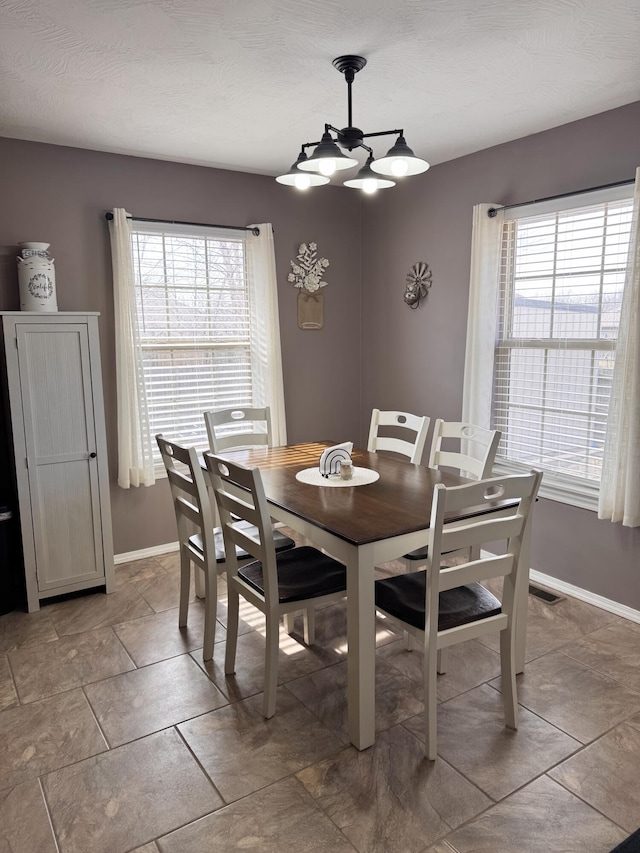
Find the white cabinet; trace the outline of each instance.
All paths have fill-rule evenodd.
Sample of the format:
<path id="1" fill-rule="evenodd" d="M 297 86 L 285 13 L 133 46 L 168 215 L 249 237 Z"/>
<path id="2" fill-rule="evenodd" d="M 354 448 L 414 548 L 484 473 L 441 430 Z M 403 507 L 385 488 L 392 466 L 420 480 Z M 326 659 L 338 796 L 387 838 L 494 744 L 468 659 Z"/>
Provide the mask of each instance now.
<path id="1" fill-rule="evenodd" d="M 29 611 L 37 610 L 41 599 L 93 587 L 105 587 L 109 593 L 114 585 L 113 554 L 104 414 L 98 333 L 98 314 L 84 313 L 0 312 L 2 319 L 6 373 Z"/>

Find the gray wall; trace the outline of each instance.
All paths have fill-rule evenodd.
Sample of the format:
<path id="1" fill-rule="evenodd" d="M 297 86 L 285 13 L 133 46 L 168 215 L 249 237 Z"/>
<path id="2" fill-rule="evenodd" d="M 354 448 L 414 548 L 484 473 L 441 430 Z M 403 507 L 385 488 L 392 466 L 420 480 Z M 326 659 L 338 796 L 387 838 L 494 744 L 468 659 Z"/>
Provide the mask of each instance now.
<path id="1" fill-rule="evenodd" d="M 360 395 L 360 195 L 348 189 L 329 187 L 308 196 L 284 187 L 267 177 L 0 138 L 0 310 L 18 310 L 19 302 L 15 259 L 18 241 L 35 240 L 51 242 L 56 264 L 58 310 L 99 311 L 110 471 L 115 553 L 121 553 L 175 540 L 175 524 L 166 479 L 149 488 L 122 490 L 116 484 L 116 412 L 113 304 L 110 249 L 104 212 L 118 205 L 138 216 L 232 225 L 269 221 L 274 225 L 288 434 L 290 441 L 353 437 L 358 434 Z M 324 298 L 324 329 L 315 332 L 297 329 L 296 308 L 297 291 L 287 281 L 290 259 L 295 258 L 300 242 L 315 240 L 322 255 L 330 259 Z"/>
<path id="2" fill-rule="evenodd" d="M 461 416 L 473 204 L 483 202 L 509 204 L 632 178 L 640 161 L 640 102 L 442 164 L 379 197 L 363 201 L 362 326 L 363 331 L 361 437 L 365 432 L 372 407 L 405 409 L 454 421 Z M 595 513 L 541 499 L 536 510 L 533 545 L 533 568 L 640 610 L 640 528 L 630 529 L 597 520 Z M 406 273 L 416 260 L 426 260 L 433 272 L 433 285 L 425 304 L 413 312 L 402 301 Z"/>
<path id="3" fill-rule="evenodd" d="M 372 406 L 404 409 L 453 420 L 460 417 L 467 313 L 472 205 L 479 202 L 514 203 L 632 177 L 640 159 L 640 103 L 445 163 L 375 198 L 364 198 L 346 189 L 329 187 L 306 195 L 296 193 L 266 177 L 11 140 L 0 140 L 0 309 L 19 308 L 15 259 L 18 240 L 49 240 L 56 260 L 59 309 L 100 311 L 109 450 L 112 475 L 115 471 L 115 402 L 112 292 L 108 235 L 103 213 L 114 206 L 123 206 L 139 216 L 230 224 L 271 221 L 275 229 L 287 417 L 290 441 L 355 437 L 364 442 Z M 596 520 L 596 514 L 542 499 L 536 510 L 533 556 L 534 568 L 640 610 L 640 532 Z M 174 523 L 165 480 L 150 489 L 123 491 L 112 482 L 115 551 L 119 553 L 162 543 L 173 538 Z M 325 295 L 325 328 L 317 333 L 296 329 L 296 293 L 285 279 L 299 242 L 313 240 L 331 263 Z M 413 312 L 402 301 L 406 272 L 417 259 L 429 262 L 435 280 L 425 306 Z"/>

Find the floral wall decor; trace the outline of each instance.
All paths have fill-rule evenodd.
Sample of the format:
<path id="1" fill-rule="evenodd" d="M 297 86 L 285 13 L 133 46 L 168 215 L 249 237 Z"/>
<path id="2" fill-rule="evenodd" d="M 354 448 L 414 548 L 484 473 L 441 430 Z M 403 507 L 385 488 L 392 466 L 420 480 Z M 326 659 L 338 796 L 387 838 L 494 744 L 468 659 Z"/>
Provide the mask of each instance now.
<path id="1" fill-rule="evenodd" d="M 328 259 L 318 257 L 316 242 L 300 244 L 296 261 L 291 261 L 292 272 L 288 273 L 288 280 L 299 290 L 297 307 L 298 325 L 300 329 L 321 329 L 323 325 L 323 294 L 318 291 L 329 283 L 322 280 L 325 272 L 330 263 Z"/>
<path id="2" fill-rule="evenodd" d="M 412 267 L 406 277 L 404 301 L 410 308 L 415 309 L 419 306 L 421 299 L 426 297 L 432 283 L 432 273 L 428 266 L 425 262 L 416 262 Z"/>

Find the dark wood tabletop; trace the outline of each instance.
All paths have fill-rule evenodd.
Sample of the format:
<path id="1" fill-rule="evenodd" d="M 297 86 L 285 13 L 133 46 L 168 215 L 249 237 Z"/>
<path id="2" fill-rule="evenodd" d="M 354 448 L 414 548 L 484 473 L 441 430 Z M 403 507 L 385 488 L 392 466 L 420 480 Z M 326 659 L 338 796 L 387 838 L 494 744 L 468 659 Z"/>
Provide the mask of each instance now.
<path id="1" fill-rule="evenodd" d="M 428 528 L 435 485 L 440 482 L 452 487 L 469 481 L 457 475 L 390 458 L 380 453 L 372 453 L 354 448 L 352 455 L 354 465 L 375 470 L 381 475 L 376 482 L 365 485 L 335 488 L 311 485 L 299 482 L 295 476 L 298 471 L 317 466 L 321 453 L 332 442 L 317 442 L 274 448 L 232 451 L 220 455 L 248 466 L 260 468 L 266 495 L 271 503 L 357 546 Z M 490 508 L 486 506 L 478 509 L 485 512 Z"/>

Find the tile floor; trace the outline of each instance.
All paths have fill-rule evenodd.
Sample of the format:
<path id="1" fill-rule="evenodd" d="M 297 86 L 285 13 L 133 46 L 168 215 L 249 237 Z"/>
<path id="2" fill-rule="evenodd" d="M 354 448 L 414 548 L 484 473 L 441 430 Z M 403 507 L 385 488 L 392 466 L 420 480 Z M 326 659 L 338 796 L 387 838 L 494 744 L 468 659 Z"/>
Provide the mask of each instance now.
<path id="1" fill-rule="evenodd" d="M 344 605 L 319 610 L 316 646 L 306 649 L 299 638 L 281 634 L 278 711 L 271 721 L 262 719 L 263 621 L 248 605 L 243 609 L 236 676 L 224 678 L 225 583 L 220 584 L 215 660 L 202 664 L 203 605 L 193 597 L 188 630 L 177 628 L 178 578 L 176 554 L 117 567 L 117 591 L 51 603 L 35 614 L 13 613 L 0 618 L 0 850 L 15 853 L 200 853 L 212 851 L 328 851 L 340 853 L 605 853 L 640 825 L 640 626 L 570 598 L 552 606 L 530 597 L 526 674 L 519 677 L 520 727 L 516 734 L 503 726 L 497 647 L 493 637 L 451 649 L 447 674 L 439 676 L 439 759 L 429 764 L 422 753 L 420 652 L 405 652 L 400 634 L 378 622 L 377 737 L 375 746 L 361 753 L 349 746 L 345 728 L 346 618 Z"/>

